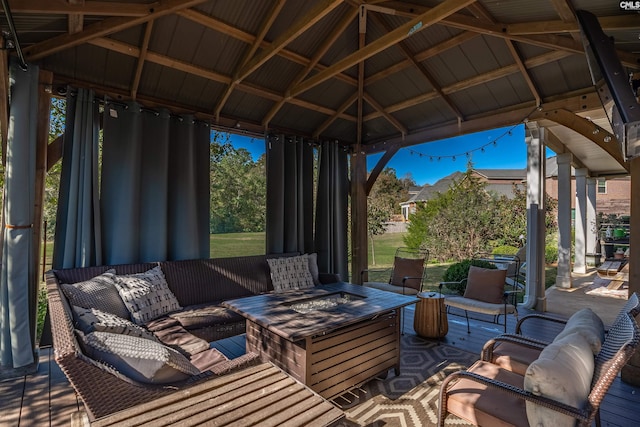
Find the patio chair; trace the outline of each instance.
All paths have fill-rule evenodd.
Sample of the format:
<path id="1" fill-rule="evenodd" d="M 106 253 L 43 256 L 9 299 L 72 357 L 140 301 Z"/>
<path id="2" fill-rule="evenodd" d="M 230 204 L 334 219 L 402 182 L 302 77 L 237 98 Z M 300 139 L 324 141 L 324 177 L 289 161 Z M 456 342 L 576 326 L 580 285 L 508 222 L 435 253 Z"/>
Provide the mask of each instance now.
<path id="1" fill-rule="evenodd" d="M 426 277 L 426 266 L 429 254 L 428 250 L 416 250 L 404 247 L 396 248 L 393 267 L 389 269 L 366 269 L 361 271 L 361 279 L 364 286 L 406 295 L 415 295 L 422 291 L 423 284 Z M 379 278 L 384 277 L 388 277 L 388 281 L 365 281 L 365 273 Z"/>
<path id="2" fill-rule="evenodd" d="M 361 271 L 361 281 L 364 286 L 405 295 L 416 295 L 420 292 L 422 292 L 424 281 L 426 277 L 426 266 L 429 254 L 428 250 L 417 250 L 404 247 L 400 247 L 396 249 L 393 267 L 390 269 L 366 269 Z M 387 282 L 371 281 L 364 281 L 365 273 L 372 273 L 380 277 L 390 276 Z M 401 321 L 402 334 L 404 334 L 404 314 Z"/>
<path id="3" fill-rule="evenodd" d="M 474 258 L 492 264 L 495 268 L 485 268 L 472 265 L 469 270 L 468 277 L 460 281 L 452 282 L 440 282 L 440 292 L 446 287 L 459 287 L 466 282 L 464 296 L 449 296 L 444 300 L 449 313 L 451 306 L 463 310 L 467 323 L 467 330 L 470 334 L 469 311 L 493 316 L 493 323 L 503 324 L 505 334 L 507 330 L 507 314 L 513 314 L 517 317 L 517 295 L 520 289 L 518 279 L 520 262 L 517 255 L 509 255 L 491 254 L 489 255 L 479 255 Z M 502 316 L 504 323 L 499 323 Z"/>
<path id="4" fill-rule="evenodd" d="M 620 316 L 607 335 L 600 351 L 594 358 L 590 348 L 580 333 L 574 333 L 549 345 L 529 368 L 524 376 L 508 371 L 486 361 L 478 361 L 468 369 L 450 374 L 443 382 L 440 389 L 438 426 L 444 426 L 447 414 L 453 414 L 475 425 L 507 425 L 522 426 L 535 425 L 590 426 L 595 419 L 596 426 L 600 426 L 599 408 L 609 388 L 623 367 L 636 351 L 640 338 L 640 331 L 634 318 L 627 312 Z"/>

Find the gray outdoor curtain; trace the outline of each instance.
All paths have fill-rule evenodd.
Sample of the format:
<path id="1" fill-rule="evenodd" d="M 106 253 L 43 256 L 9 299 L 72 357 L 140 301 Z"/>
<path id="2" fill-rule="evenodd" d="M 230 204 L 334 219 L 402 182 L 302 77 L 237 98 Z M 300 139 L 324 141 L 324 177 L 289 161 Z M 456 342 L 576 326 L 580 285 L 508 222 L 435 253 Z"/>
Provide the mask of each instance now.
<path id="1" fill-rule="evenodd" d="M 33 259 L 33 231 L 35 187 L 35 170 L 39 68 L 30 64 L 27 71 L 22 71 L 14 61 L 10 66 L 10 113 L 7 146 L 7 163 L 5 173 L 4 202 L 2 240 L 2 268 L 0 278 L 0 366 L 10 368 L 21 368 L 34 363 L 37 292 L 37 282 Z"/>
<path id="2" fill-rule="evenodd" d="M 313 146 L 301 138 L 286 137 L 282 135 L 272 135 L 266 137 L 266 171 L 267 175 L 266 220 L 266 254 L 273 254 L 297 252 L 302 253 L 309 253 L 314 251 L 313 237 Z"/>
<path id="3" fill-rule="evenodd" d="M 67 91 L 66 118 L 63 148 L 62 164 L 52 266 L 56 269 L 102 265 L 101 230 L 98 182 L 99 122 L 99 104 L 95 101 L 93 91 L 81 88 L 75 92 L 70 86 Z"/>
<path id="4" fill-rule="evenodd" d="M 192 116 L 174 117 L 164 110 L 159 112 L 142 109 L 136 102 L 125 104 L 109 103 L 105 108 L 101 196 L 101 204 L 104 258 L 105 264 L 114 264 L 209 257 L 209 153 L 210 129 L 208 125 L 195 121 Z"/>
<path id="5" fill-rule="evenodd" d="M 348 270 L 347 233 L 349 184 L 347 154 L 337 141 L 326 141 L 321 144 L 319 159 L 319 172 L 316 207 L 316 227 L 315 232 L 316 250 L 318 254 L 318 264 L 320 272 L 339 273 L 343 281 L 349 281 Z"/>

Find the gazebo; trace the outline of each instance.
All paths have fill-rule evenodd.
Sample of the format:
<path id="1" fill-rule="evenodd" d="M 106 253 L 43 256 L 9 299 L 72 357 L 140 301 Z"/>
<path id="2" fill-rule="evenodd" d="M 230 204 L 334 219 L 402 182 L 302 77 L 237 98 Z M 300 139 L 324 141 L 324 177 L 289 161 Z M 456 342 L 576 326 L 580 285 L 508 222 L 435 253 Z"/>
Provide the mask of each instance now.
<path id="1" fill-rule="evenodd" d="M 367 265 L 367 193 L 389 160 L 403 147 L 524 122 L 528 147 L 528 276 L 526 305 L 544 310 L 543 210 L 545 146 L 558 153 L 560 189 L 559 219 L 560 244 L 559 286 L 569 286 L 571 261 L 570 168 L 577 170 L 576 251 L 574 268 L 584 268 L 586 254 L 596 250 L 589 224 L 595 220 L 595 179 L 631 174 L 633 189 L 640 180 L 640 163 L 619 145 L 589 71 L 576 10 L 594 13 L 605 33 L 615 38 L 616 56 L 629 73 L 640 70 L 640 21 L 635 3 L 594 0 L 495 1 L 491 0 L 392 1 L 376 0 L 145 0 L 121 1 L 67 0 L 3 0 L 0 96 L 0 128 L 6 172 L 3 255 L 0 294 L 0 364 L 10 369 L 26 369 L 34 363 L 36 290 L 44 176 L 55 162 L 63 160 L 63 178 L 54 261 L 59 267 L 207 256 L 208 214 L 208 135 L 211 128 L 264 138 L 267 149 L 267 253 L 317 251 L 323 270 L 347 274 L 347 238 L 351 248 L 351 271 L 362 271 Z M 50 97 L 67 96 L 69 106 L 65 137 L 48 143 Z M 320 148 L 320 176 L 314 215 L 311 164 L 314 144 Z M 635 224 L 639 222 L 640 191 L 632 191 L 631 246 L 640 246 Z M 640 290 L 640 265 L 630 264 L 630 292 Z M 98 128 L 105 132 L 101 169 L 96 165 Z M 367 155 L 384 153 L 371 172 L 367 172 Z M 351 236 L 347 236 L 347 203 L 351 203 Z"/>

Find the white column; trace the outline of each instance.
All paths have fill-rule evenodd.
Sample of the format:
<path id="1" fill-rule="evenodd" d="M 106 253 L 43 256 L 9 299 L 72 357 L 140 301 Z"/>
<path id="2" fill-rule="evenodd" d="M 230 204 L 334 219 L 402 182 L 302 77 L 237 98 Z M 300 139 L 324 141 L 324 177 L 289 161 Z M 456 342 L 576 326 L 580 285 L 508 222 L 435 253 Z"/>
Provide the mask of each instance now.
<path id="1" fill-rule="evenodd" d="M 587 191 L 586 187 L 587 179 L 587 168 L 575 169 L 576 194 L 575 211 L 575 250 L 573 270 L 575 273 L 586 274 L 586 232 L 587 220 L 586 216 L 587 206 Z"/>
<path id="2" fill-rule="evenodd" d="M 557 208 L 558 212 L 558 265 L 556 283 L 557 288 L 571 288 L 571 202 L 572 198 L 571 189 L 571 168 L 572 154 L 566 153 L 557 155 L 558 173 L 558 204 Z"/>
<path id="3" fill-rule="evenodd" d="M 594 255 L 600 252 L 599 238 L 598 234 L 597 225 L 597 180 L 596 178 L 587 178 L 587 190 L 586 223 L 586 251 L 587 255 Z"/>
<path id="4" fill-rule="evenodd" d="M 534 308 L 540 311 L 546 311 L 544 250 L 545 234 L 544 202 L 545 186 L 545 163 L 544 128 L 539 128 L 536 122 L 527 122 L 526 127 L 527 161 L 527 250 L 526 257 L 527 261 L 526 276 L 526 294 L 523 304 L 524 308 Z"/>

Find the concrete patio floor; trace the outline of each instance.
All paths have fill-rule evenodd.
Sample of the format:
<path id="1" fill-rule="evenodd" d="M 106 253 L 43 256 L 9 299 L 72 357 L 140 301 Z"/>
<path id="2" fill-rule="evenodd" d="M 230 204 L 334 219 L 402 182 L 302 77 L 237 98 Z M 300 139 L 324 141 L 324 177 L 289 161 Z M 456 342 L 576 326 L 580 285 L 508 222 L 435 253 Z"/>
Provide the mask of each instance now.
<path id="1" fill-rule="evenodd" d="M 628 286 L 624 285 L 622 291 L 612 292 L 605 289 L 609 281 L 598 278 L 595 268 L 591 268 L 586 274 L 572 274 L 572 287 L 568 289 L 557 288 L 553 286 L 547 289 L 546 293 L 547 305 L 546 310 L 550 313 L 559 314 L 567 317 L 584 307 L 590 307 L 594 312 L 600 316 L 606 326 L 611 325 L 615 319 L 616 316 L 626 301 L 626 295 L 623 299 L 619 295 L 628 293 Z"/>

